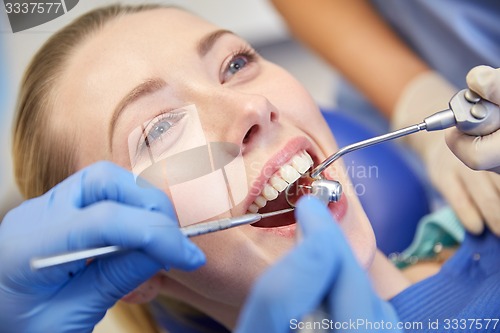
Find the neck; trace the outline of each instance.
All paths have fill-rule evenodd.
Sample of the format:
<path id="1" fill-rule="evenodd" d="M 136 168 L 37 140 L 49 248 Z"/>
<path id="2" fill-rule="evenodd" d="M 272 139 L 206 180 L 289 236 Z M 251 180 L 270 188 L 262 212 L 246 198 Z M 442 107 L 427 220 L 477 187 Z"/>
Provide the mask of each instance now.
<path id="1" fill-rule="evenodd" d="M 238 317 L 239 317 L 240 309 L 239 307 L 233 306 L 205 298 L 198 295 L 190 300 L 192 301 L 191 305 L 199 309 L 207 315 L 218 322 L 231 331 L 235 328 Z"/>
<path id="2" fill-rule="evenodd" d="M 387 300 L 393 297 L 411 285 L 411 282 L 389 261 L 387 257 L 378 250 L 377 251 L 373 263 L 368 272 L 373 284 L 374 289 L 381 298 Z"/>
<path id="3" fill-rule="evenodd" d="M 218 322 L 229 330 L 233 330 L 236 325 L 240 310 L 239 307 L 216 301 L 203 296 L 187 287 L 177 281 L 166 276 L 163 276 L 162 284 L 163 284 L 162 294 L 182 302 L 186 303 L 194 308 L 195 308 Z"/>
<path id="4" fill-rule="evenodd" d="M 171 279 L 166 278 L 169 286 L 168 291 L 164 293 L 173 298 L 184 301 L 188 300 L 188 303 L 192 306 L 203 312 L 230 330 L 234 329 L 241 309 L 240 307 L 230 305 L 206 298 L 186 287 L 180 283 Z M 378 295 L 383 299 L 387 300 L 393 297 L 411 285 L 411 282 L 387 259 L 388 258 L 377 249 L 373 263 L 368 271 L 373 286 Z"/>

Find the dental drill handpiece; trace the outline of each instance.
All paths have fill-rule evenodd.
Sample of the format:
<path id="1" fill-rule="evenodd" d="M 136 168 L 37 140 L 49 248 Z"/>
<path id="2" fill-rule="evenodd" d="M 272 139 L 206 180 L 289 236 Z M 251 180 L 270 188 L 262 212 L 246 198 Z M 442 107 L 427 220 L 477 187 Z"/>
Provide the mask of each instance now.
<path id="1" fill-rule="evenodd" d="M 290 208 L 272 212 L 247 214 L 240 216 L 199 223 L 180 228 L 183 235 L 187 237 L 193 237 L 223 230 L 249 224 L 255 223 L 265 218 L 290 212 L 295 208 Z M 36 270 L 85 259 L 96 258 L 102 256 L 128 250 L 118 246 L 108 246 L 96 248 L 75 251 L 47 257 L 33 258 L 30 263 L 32 269 Z"/>
<path id="2" fill-rule="evenodd" d="M 350 145 L 346 146 L 332 155 L 319 165 L 310 173 L 310 177 L 316 180 L 309 186 L 312 190 L 311 195 L 316 197 L 325 203 L 336 201 L 329 199 L 334 197 L 339 198 L 342 190 L 339 183 L 338 195 L 334 195 L 335 191 L 335 187 L 334 183 L 320 183 L 315 187 L 311 185 L 319 181 L 328 181 L 323 179 L 320 174 L 332 163 L 342 156 L 350 152 L 389 140 L 397 138 L 417 132 L 424 129 L 428 131 L 440 130 L 455 126 L 461 131 L 470 135 L 479 135 L 481 136 L 491 134 L 500 128 L 500 110 L 499 106 L 483 99 L 471 90 L 465 89 L 453 96 L 449 104 L 450 108 L 436 113 L 424 119 L 422 123 L 414 125 L 386 134 Z M 316 322 L 320 322 L 324 319 L 329 317 L 329 313 L 327 308 L 326 298 L 315 310 L 303 318 L 303 321 Z M 324 188 L 330 189 L 322 192 L 318 190 L 324 185 L 329 185 Z M 303 328 L 300 333 L 310 333 L 311 331 Z M 313 332 L 328 332 L 327 329 L 322 328 L 319 330 Z"/>
<path id="3" fill-rule="evenodd" d="M 449 103 L 449 109 L 438 112 L 424 119 L 421 123 L 410 126 L 379 136 L 355 143 L 347 146 L 341 149 L 329 157 L 315 168 L 310 175 L 313 178 L 319 178 L 321 173 L 332 163 L 347 153 L 379 143 L 394 139 L 418 132 L 422 130 L 433 131 L 440 130 L 455 126 L 462 132 L 474 136 L 482 136 L 490 134 L 494 132 L 500 128 L 500 107 L 493 103 L 482 98 L 474 92 L 468 89 L 465 89 L 460 91 L 452 97 Z"/>

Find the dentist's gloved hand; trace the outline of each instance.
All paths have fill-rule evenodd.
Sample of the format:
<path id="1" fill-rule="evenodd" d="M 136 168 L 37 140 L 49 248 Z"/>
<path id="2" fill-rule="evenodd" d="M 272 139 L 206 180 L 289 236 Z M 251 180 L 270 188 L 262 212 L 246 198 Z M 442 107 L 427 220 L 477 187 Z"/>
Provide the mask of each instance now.
<path id="1" fill-rule="evenodd" d="M 339 323 L 362 319 L 378 323 L 382 321 L 396 323 L 398 319 L 392 306 L 378 297 L 373 290 L 366 274 L 360 267 L 342 233 L 323 204 L 313 198 L 301 198 L 296 209 L 296 216 L 304 235 L 303 240 L 284 258 L 265 272 L 258 280 L 240 316 L 236 331 L 240 333 L 263 332 L 283 333 L 299 327 L 299 321 L 319 306 L 322 301 L 326 299 L 328 319 Z M 366 332 L 361 327 L 355 332 Z M 349 327 L 345 328 L 339 331 L 349 331 Z"/>
<path id="2" fill-rule="evenodd" d="M 484 230 L 485 224 L 491 227 L 492 231 L 500 235 L 500 188 L 499 176 L 486 171 L 474 171 L 468 167 L 450 151 L 445 140 L 445 131 L 417 133 L 403 138 L 420 156 L 425 165 L 431 182 L 451 206 L 459 219 L 467 230 L 475 234 L 479 234 Z M 448 83 L 445 79 L 435 72 L 427 72 L 418 76 L 406 86 L 403 93 L 398 102 L 392 122 L 393 128 L 400 128 L 421 122 L 426 117 L 438 111 L 448 107 L 448 102 L 455 93 L 457 89 Z"/>
<path id="3" fill-rule="evenodd" d="M 162 269 L 173 267 L 185 270 L 192 270 L 203 264 L 205 260 L 203 253 L 181 233 L 168 198 L 159 190 L 136 187 L 132 174 L 110 163 L 100 162 L 77 173 L 55 187 L 43 196 L 27 201 L 7 214 L 0 226 L 0 320 L 3 332 L 91 332 L 95 325 L 115 302 Z M 96 259 L 88 264 L 85 260 L 32 272 L 29 264 L 31 258 L 108 245 L 116 245 L 131 249 L 130 252 Z"/>
<path id="4" fill-rule="evenodd" d="M 466 165 L 475 170 L 489 170 L 500 174 L 500 130 L 486 136 L 480 137 L 476 137 L 464 134 L 458 131 L 455 127 L 446 134 L 446 141 L 449 147 L 457 157 L 461 159 Z M 484 98 L 496 104 L 500 104 L 500 68 L 494 69 L 488 66 L 477 66 L 470 71 L 467 76 L 467 83 L 470 89 L 476 92 Z M 497 189 L 500 189 L 500 182 L 497 176 Z"/>

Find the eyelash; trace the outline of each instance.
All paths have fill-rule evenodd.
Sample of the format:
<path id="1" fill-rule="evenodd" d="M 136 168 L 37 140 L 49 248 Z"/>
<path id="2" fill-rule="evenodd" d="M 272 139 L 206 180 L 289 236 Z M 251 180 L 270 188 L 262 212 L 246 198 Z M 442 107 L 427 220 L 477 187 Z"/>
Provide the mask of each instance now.
<path id="1" fill-rule="evenodd" d="M 243 46 L 232 54 L 224 69 L 224 70 L 221 74 L 221 78 L 220 80 L 222 84 L 228 81 L 227 76 L 231 69 L 231 64 L 233 64 L 235 60 L 241 57 L 245 58 L 246 62 L 244 67 L 238 70 L 238 72 L 243 69 L 249 64 L 256 62 L 258 57 L 258 53 L 252 48 L 248 46 Z M 229 75 L 235 75 L 235 73 Z"/>
<path id="2" fill-rule="evenodd" d="M 184 117 L 185 112 L 178 113 L 170 112 L 164 112 L 155 117 L 152 121 L 143 128 L 141 139 L 142 139 L 138 146 L 137 150 L 140 154 L 146 147 L 149 148 L 157 142 L 157 141 L 162 139 L 165 135 L 169 135 L 171 129 L 177 125 L 178 121 Z M 157 127 L 157 125 L 165 121 L 171 126 L 156 138 L 150 139 L 152 133 Z"/>

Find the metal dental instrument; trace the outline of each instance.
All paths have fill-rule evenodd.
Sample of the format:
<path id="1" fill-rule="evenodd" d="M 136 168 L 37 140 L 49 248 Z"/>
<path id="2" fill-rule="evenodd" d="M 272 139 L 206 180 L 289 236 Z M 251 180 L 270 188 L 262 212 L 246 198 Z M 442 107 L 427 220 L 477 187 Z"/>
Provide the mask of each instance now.
<path id="1" fill-rule="evenodd" d="M 255 223 L 264 218 L 270 217 L 290 212 L 294 210 L 294 208 L 289 208 L 281 210 L 267 213 L 258 214 L 260 213 L 248 214 L 240 216 L 199 223 L 180 228 L 181 232 L 187 237 L 193 237 L 223 230 L 244 225 Z M 94 258 L 119 252 L 126 251 L 127 249 L 117 246 L 108 246 L 104 247 L 75 251 L 57 255 L 32 259 L 30 265 L 33 270 L 37 270 L 63 264 L 80 260 Z"/>
<path id="2" fill-rule="evenodd" d="M 424 130 L 431 131 L 440 130 L 455 126 L 464 133 L 476 136 L 483 136 L 494 132 L 500 128 L 500 106 L 483 99 L 474 92 L 468 89 L 465 89 L 460 91 L 452 97 L 449 103 L 449 109 L 438 112 L 426 118 L 420 123 L 397 130 L 393 132 L 372 138 L 349 145 L 341 149 L 329 157 L 310 172 L 308 182 L 306 185 L 298 183 L 303 179 L 303 177 L 288 186 L 285 193 L 286 201 L 293 208 L 297 199 L 301 194 L 311 194 L 326 203 L 338 201 L 341 197 L 342 189 L 340 183 L 332 180 L 322 179 L 321 174 L 325 169 L 342 156 L 353 151 Z"/>
<path id="3" fill-rule="evenodd" d="M 464 133 L 475 136 L 482 136 L 490 134 L 500 129 L 500 106 L 483 99 L 473 91 L 466 89 L 460 91 L 452 97 L 449 103 L 449 109 L 438 112 L 426 118 L 420 123 L 386 134 L 349 145 L 341 149 L 329 157 L 314 169 L 310 174 L 311 179 L 314 180 L 310 185 L 304 185 L 296 184 L 297 187 L 301 187 L 310 190 L 310 194 L 327 203 L 337 201 L 340 197 L 342 188 L 340 186 L 336 189 L 335 181 L 330 181 L 322 178 L 321 173 L 332 163 L 347 153 L 379 143 L 414 133 L 423 130 L 431 131 L 440 130 L 455 126 Z M 315 310 L 304 319 L 304 321 L 311 322 L 320 322 L 328 317 L 328 313 L 325 300 Z M 300 177 L 295 183 L 291 183 L 287 188 L 285 193 L 287 202 L 293 207 L 295 205 L 289 201 L 289 191 L 292 185 L 300 181 Z M 304 333 L 307 330 L 299 330 Z M 327 332 L 324 329 L 320 332 Z M 322 193 L 319 191 L 323 189 Z"/>
<path id="4" fill-rule="evenodd" d="M 310 179 L 313 181 L 308 185 L 296 184 L 295 188 L 293 182 L 286 188 L 285 193 L 285 198 L 287 202 L 291 207 L 295 207 L 296 202 L 301 195 L 308 194 L 314 196 L 327 206 L 330 203 L 339 201 L 342 194 L 342 186 L 338 181 L 325 179 Z"/>
<path id="5" fill-rule="evenodd" d="M 494 132 L 500 128 L 500 106 L 483 99 L 473 91 L 465 89 L 460 91 L 452 97 L 449 103 L 449 109 L 438 112 L 424 119 L 423 122 L 397 130 L 393 132 L 355 143 L 347 146 L 341 149 L 329 157 L 312 171 L 310 175 L 313 178 L 319 178 L 319 175 L 332 163 L 347 153 L 379 143 L 394 139 L 424 130 L 431 131 L 440 130 L 455 126 L 464 133 L 476 136 L 483 136 Z"/>

